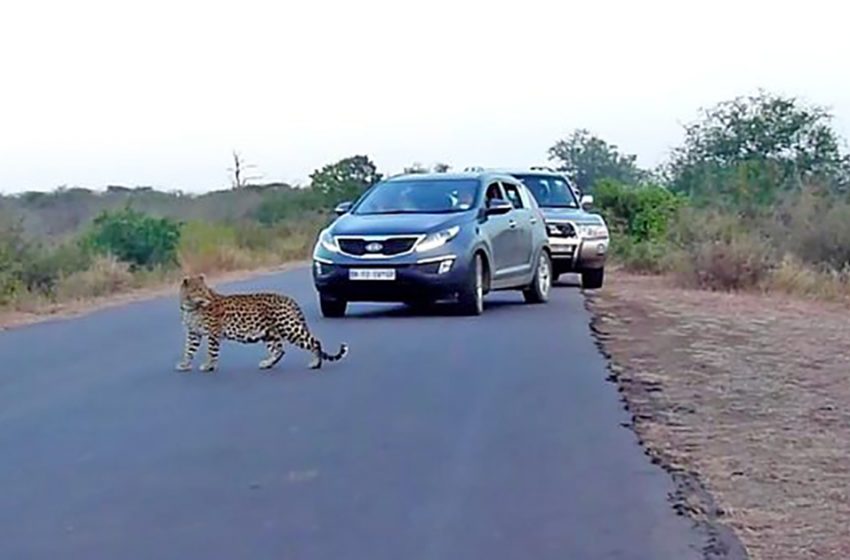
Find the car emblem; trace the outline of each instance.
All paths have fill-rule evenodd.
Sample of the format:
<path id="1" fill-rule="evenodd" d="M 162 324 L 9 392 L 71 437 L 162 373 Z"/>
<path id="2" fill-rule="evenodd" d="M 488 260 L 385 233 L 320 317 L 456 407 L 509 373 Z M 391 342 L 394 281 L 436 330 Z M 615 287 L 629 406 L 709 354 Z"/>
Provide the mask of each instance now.
<path id="1" fill-rule="evenodd" d="M 371 242 L 373 243 L 370 243 L 365 246 L 365 250 L 368 252 L 374 253 L 379 252 L 383 249 L 383 245 L 381 243 L 375 242 Z"/>

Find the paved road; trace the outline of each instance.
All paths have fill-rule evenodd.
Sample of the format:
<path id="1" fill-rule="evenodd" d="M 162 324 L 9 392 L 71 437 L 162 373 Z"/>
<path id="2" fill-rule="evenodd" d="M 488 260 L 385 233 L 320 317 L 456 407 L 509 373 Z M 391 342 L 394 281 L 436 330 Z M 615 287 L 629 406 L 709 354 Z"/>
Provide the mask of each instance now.
<path id="1" fill-rule="evenodd" d="M 359 306 L 344 320 L 320 320 L 306 269 L 224 287 L 224 291 L 273 288 L 297 296 L 327 348 L 349 341 L 351 355 L 315 374 L 306 369 L 310 357 L 292 349 L 271 375 L 257 371 L 262 347 L 224 345 L 221 369 L 215 376 L 178 374 L 172 369 L 180 354 L 181 332 L 175 298 L 164 298 L 0 334 L 0 559 L 170 559 L 325 560 L 619 559 L 652 560 L 699 558 L 700 538 L 685 520 L 674 516 L 665 499 L 671 482 L 642 455 L 619 407 L 615 387 L 605 382 L 604 362 L 593 345 L 579 291 L 571 287 L 557 288 L 549 306 L 525 306 L 516 294 L 493 295 L 483 317 L 412 316 L 399 307 Z"/>

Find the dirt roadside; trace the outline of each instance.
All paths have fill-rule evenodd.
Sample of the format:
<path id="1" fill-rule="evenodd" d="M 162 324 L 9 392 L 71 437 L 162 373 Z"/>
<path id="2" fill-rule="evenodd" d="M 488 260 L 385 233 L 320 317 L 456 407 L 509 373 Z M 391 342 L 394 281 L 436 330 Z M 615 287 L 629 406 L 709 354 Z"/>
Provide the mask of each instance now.
<path id="1" fill-rule="evenodd" d="M 10 311 L 0 311 L 0 331 L 46 321 L 76 317 L 100 310 L 136 302 L 143 301 L 176 293 L 178 286 L 174 283 L 169 283 L 129 291 L 100 298 L 74 301 L 52 304 L 32 312 Z M 216 284 L 239 281 L 282 272 L 307 265 L 308 261 L 297 261 L 283 264 L 279 266 L 206 275 L 210 282 Z"/>
<path id="2" fill-rule="evenodd" d="M 677 510 L 709 528 L 715 536 L 707 558 L 737 558 L 747 554 L 756 560 L 850 559 L 850 309 L 844 305 L 789 299 L 777 295 L 725 294 L 677 289 L 658 277 L 637 277 L 617 272 L 603 290 L 588 294 L 587 304 L 593 315 L 592 328 L 601 348 L 610 359 L 611 381 L 617 383 L 633 419 L 632 425 L 653 461 L 665 466 L 677 483 L 677 494 L 671 497 Z M 741 542 L 747 553 L 734 547 Z"/>

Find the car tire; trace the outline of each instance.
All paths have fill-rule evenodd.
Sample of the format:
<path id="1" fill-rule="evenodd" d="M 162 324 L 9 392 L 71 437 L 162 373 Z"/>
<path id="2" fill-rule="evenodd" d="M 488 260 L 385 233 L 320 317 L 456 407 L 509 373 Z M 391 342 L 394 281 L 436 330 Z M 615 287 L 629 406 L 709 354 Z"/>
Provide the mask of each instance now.
<path id="1" fill-rule="evenodd" d="M 531 283 L 527 288 L 522 291 L 526 302 L 534 304 L 544 303 L 548 301 L 553 279 L 552 266 L 551 259 L 546 251 L 541 251 L 537 261 L 537 266 Z"/>
<path id="2" fill-rule="evenodd" d="M 581 275 L 582 281 L 582 289 L 598 289 L 602 287 L 604 282 L 604 268 L 600 268 L 598 269 L 590 269 L 582 271 Z"/>
<path id="3" fill-rule="evenodd" d="M 462 289 L 458 295 L 458 305 L 460 312 L 464 315 L 473 316 L 482 315 L 484 306 L 483 301 L 485 278 L 485 270 L 482 256 L 476 253 L 473 260 L 466 286 Z"/>
<path id="4" fill-rule="evenodd" d="M 320 295 L 319 300 L 321 312 L 324 317 L 331 318 L 336 318 L 343 317 L 345 314 L 347 306 L 347 301 L 328 297 L 329 296 Z"/>

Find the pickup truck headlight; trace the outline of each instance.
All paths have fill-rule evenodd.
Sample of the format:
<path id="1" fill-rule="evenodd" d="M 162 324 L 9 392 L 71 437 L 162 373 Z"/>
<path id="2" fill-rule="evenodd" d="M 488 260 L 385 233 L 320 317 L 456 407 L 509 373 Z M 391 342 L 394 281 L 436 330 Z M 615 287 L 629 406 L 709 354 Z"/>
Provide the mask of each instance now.
<path id="1" fill-rule="evenodd" d="M 577 228 L 579 236 L 584 239 L 606 239 L 610 236 L 608 230 L 605 224 L 587 224 L 585 225 L 578 225 Z"/>
<path id="2" fill-rule="evenodd" d="M 453 227 L 428 235 L 419 242 L 416 248 L 416 252 L 425 252 L 433 250 L 444 245 L 455 237 L 459 233 L 460 227 L 458 226 L 453 226 Z"/>
<path id="3" fill-rule="evenodd" d="M 330 233 L 327 229 L 326 230 L 322 230 L 319 236 L 319 242 L 322 247 L 326 250 L 330 252 L 336 253 L 340 251 L 340 249 L 334 237 Z"/>

